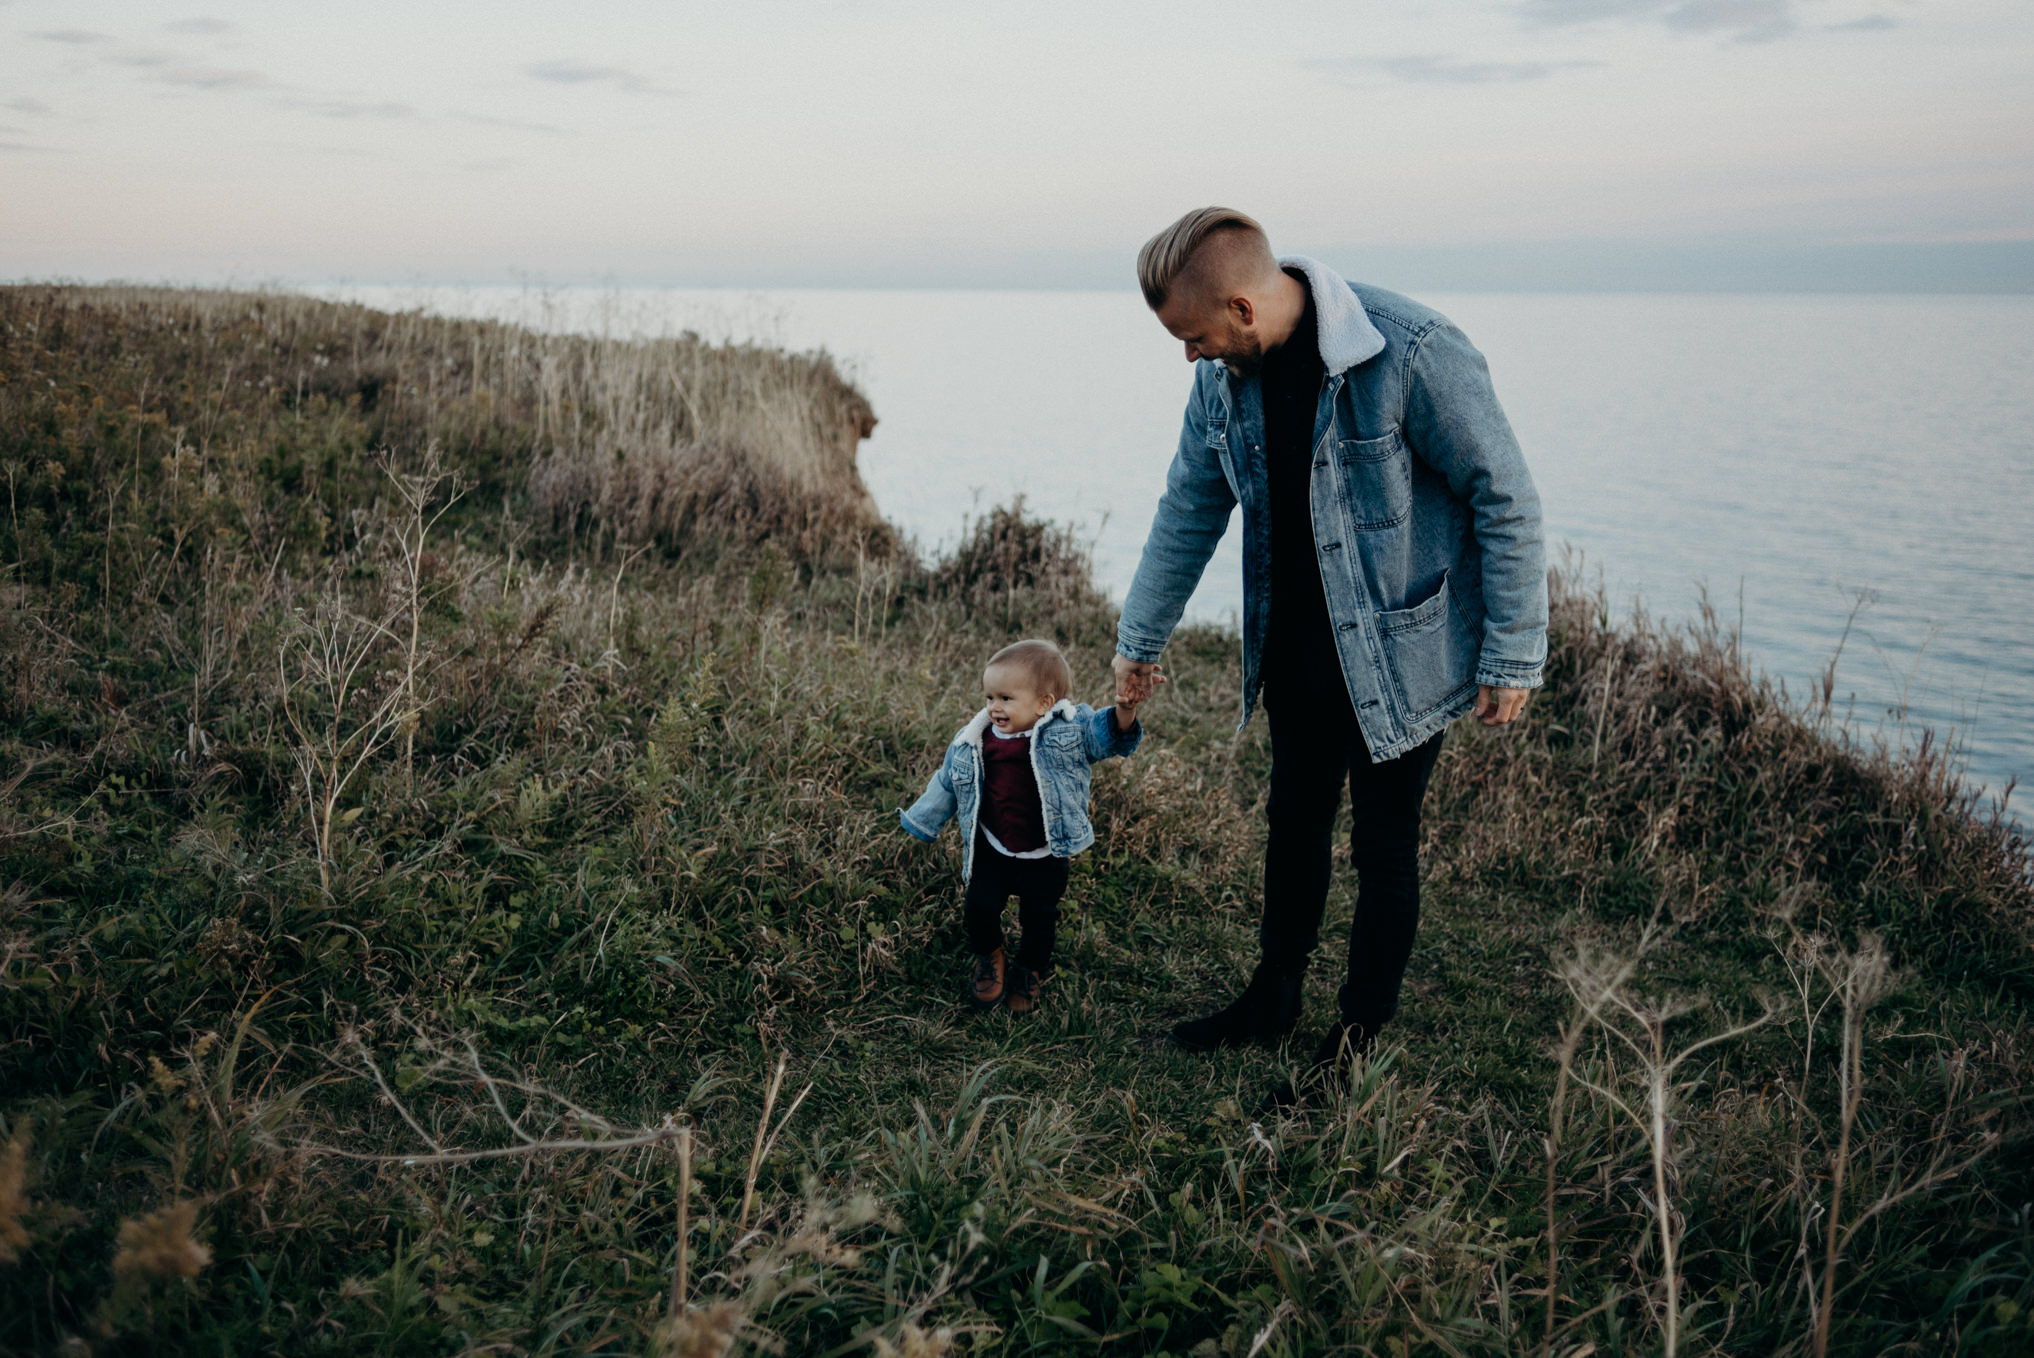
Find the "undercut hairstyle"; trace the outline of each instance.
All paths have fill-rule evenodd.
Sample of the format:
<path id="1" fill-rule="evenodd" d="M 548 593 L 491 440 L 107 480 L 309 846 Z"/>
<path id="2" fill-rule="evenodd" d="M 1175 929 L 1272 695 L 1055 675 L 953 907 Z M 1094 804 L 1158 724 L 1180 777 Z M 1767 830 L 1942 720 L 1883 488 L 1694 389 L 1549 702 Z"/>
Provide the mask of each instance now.
<path id="1" fill-rule="evenodd" d="M 1239 265 L 1254 278 L 1277 268 L 1264 227 L 1249 215 L 1223 207 L 1206 207 L 1189 212 L 1150 239 L 1139 252 L 1137 266 L 1138 281 L 1147 304 L 1155 311 L 1185 284 L 1190 291 L 1193 285 L 1233 281 L 1222 277 L 1210 277 L 1206 265 L 1214 261 L 1203 259 L 1196 265 L 1196 255 L 1221 253 L 1224 274 Z"/>
<path id="2" fill-rule="evenodd" d="M 1007 663 L 1022 668 L 1040 693 L 1047 694 L 1056 701 L 1070 696 L 1072 685 L 1071 669 L 1061 650 L 1051 641 L 1039 639 L 1026 639 L 1006 646 L 991 656 L 986 669 Z"/>

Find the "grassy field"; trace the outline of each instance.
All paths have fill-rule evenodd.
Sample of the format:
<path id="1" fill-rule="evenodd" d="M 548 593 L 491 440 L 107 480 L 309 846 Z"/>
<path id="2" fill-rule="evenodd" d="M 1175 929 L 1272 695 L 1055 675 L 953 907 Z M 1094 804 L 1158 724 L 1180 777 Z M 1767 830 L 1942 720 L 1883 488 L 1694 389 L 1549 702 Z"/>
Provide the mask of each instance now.
<path id="1" fill-rule="evenodd" d="M 824 358 L 700 344 L 562 338 L 275 296 L 9 287 L 0 300 L 0 1351 L 19 1353 L 1022 1354 L 2021 1354 L 2034 1348 L 2034 1162 L 2027 1137 L 2034 966 L 2028 844 L 1963 794 L 1938 744 L 1887 752 L 1844 742 L 1821 699 L 1783 704 L 1718 628 L 1666 633 L 1557 578 L 1549 683 L 1517 730 L 1451 734 L 1429 800 L 1426 912 L 1399 1024 L 1351 1088 L 1261 1120 L 1252 1109 L 1328 1021 L 1335 964 L 1318 966 L 1293 1044 L 1207 1058 L 1167 1048 L 1168 1024 L 1228 997 L 1253 962 L 1266 733 L 1235 731 L 1236 638 L 1212 629 L 1181 633 L 1138 756 L 1098 770 L 1096 848 L 1077 861 L 1050 1008 L 1028 1022 L 967 1011 L 956 844 L 916 845 L 893 820 L 973 707 L 982 658 L 1020 634 L 1059 639 L 1089 700 L 1105 700 L 1114 621 L 1067 534 L 999 510 L 944 560 L 920 563 L 876 514 L 852 467 L 873 412 Z M 1331 940 L 1350 909 L 1346 872 L 1331 901 Z"/>

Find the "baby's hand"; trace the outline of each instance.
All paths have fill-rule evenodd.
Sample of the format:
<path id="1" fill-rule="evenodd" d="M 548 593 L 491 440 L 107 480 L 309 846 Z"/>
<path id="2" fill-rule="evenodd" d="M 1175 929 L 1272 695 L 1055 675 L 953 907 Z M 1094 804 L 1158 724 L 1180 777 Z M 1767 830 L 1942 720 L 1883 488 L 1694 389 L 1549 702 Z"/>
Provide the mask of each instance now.
<path id="1" fill-rule="evenodd" d="M 1132 709 L 1152 695 L 1158 685 L 1169 682 L 1158 664 L 1143 665 L 1132 662 L 1119 662 L 1116 668 L 1118 682 L 1116 696 L 1118 704 Z"/>

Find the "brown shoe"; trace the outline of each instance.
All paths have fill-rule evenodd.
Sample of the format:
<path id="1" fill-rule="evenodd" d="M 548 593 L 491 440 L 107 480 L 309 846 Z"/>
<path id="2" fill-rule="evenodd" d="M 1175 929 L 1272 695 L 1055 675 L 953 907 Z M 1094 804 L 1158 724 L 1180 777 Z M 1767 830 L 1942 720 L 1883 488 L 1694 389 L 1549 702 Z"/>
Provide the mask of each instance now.
<path id="1" fill-rule="evenodd" d="M 992 1008 L 1004 999 L 1006 991 L 1006 960 L 1004 950 L 1000 947 L 990 954 L 975 956 L 972 976 L 970 997 L 975 1006 L 983 1009 Z"/>
<path id="2" fill-rule="evenodd" d="M 1045 978 L 1040 974 L 1020 965 L 1013 965 L 1004 1000 L 1005 1006 L 1012 1015 L 1027 1016 L 1042 1008 L 1042 985 Z"/>

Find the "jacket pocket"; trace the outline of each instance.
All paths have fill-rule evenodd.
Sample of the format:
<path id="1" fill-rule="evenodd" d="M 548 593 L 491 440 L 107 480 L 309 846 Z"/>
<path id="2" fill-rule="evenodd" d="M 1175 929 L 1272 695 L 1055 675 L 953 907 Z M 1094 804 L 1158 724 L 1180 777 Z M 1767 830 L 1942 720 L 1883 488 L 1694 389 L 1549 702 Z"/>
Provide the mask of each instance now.
<path id="1" fill-rule="evenodd" d="M 1040 793 L 1047 812 L 1049 829 L 1054 816 L 1066 816 L 1073 807 L 1079 778 L 1089 768 L 1082 731 L 1070 722 L 1055 720 L 1038 733 L 1038 770 L 1040 777 Z"/>
<path id="2" fill-rule="evenodd" d="M 1066 760 L 1076 759 L 1083 743 L 1082 733 L 1078 726 L 1066 721 L 1054 721 L 1035 737 L 1048 749 Z"/>
<path id="3" fill-rule="evenodd" d="M 1409 518 L 1411 503 L 1409 456 L 1400 431 L 1396 429 L 1378 438 L 1338 440 L 1334 446 L 1347 511 L 1353 530 L 1361 532 L 1382 530 L 1397 526 Z"/>
<path id="4" fill-rule="evenodd" d="M 1416 723 L 1473 690 L 1480 639 L 1475 629 L 1454 605 L 1445 575 L 1434 595 L 1410 609 L 1378 613 L 1377 620 L 1383 649 L 1408 723 Z"/>
<path id="5" fill-rule="evenodd" d="M 1227 482 L 1231 495 L 1240 502 L 1242 498 L 1242 488 L 1230 450 L 1227 437 L 1229 421 L 1226 415 L 1220 419 L 1210 421 L 1206 427 L 1205 442 L 1207 453 L 1212 456 Z"/>

